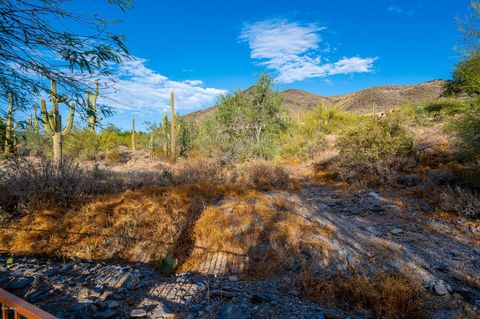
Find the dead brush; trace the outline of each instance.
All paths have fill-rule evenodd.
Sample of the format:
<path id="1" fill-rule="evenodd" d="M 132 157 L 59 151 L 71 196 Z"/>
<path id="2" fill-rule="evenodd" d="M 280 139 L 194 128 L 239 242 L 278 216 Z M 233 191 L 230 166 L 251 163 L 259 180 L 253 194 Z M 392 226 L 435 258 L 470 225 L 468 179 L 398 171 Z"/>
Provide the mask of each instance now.
<path id="1" fill-rule="evenodd" d="M 177 184 L 195 184 L 207 182 L 214 183 L 221 183 L 225 182 L 226 178 L 224 170 L 224 167 L 220 161 L 216 159 L 212 159 L 192 158 L 184 161 L 178 164 L 175 170 L 174 175 L 174 179 Z"/>
<path id="2" fill-rule="evenodd" d="M 480 194 L 476 193 L 472 191 L 458 186 L 452 187 L 449 186 L 443 189 L 440 195 L 440 201 L 439 205 L 441 209 L 447 212 L 453 213 L 457 215 L 462 216 L 473 219 L 480 219 Z"/>
<path id="3" fill-rule="evenodd" d="M 410 318 L 428 318 L 431 310 L 425 293 L 421 286 L 412 282 L 398 274 L 390 274 L 382 272 L 369 276 L 358 274 L 347 276 L 343 274 L 336 274 L 328 276 L 315 275 L 309 271 L 305 271 L 299 275 L 299 284 L 305 296 L 321 304 L 333 307 L 339 307 L 346 310 L 362 310 L 370 312 L 373 318 L 405 319 Z"/>
<path id="4" fill-rule="evenodd" d="M 61 166 L 55 165 L 52 161 L 45 159 L 40 159 L 37 161 L 21 158 L 14 158 L 3 162 L 0 168 L 0 211 L 16 215 L 24 213 L 42 207 L 72 207 L 80 200 L 86 196 L 95 195 L 106 191 L 111 192 L 115 190 L 117 185 L 111 181 L 107 184 L 104 179 L 94 174 L 83 169 L 77 164 L 69 159 L 65 159 Z"/>
<path id="5" fill-rule="evenodd" d="M 294 185 L 289 173 L 284 167 L 267 161 L 257 160 L 237 167 L 238 174 L 240 177 L 239 181 L 252 188 L 261 191 L 269 191 L 275 189 L 288 189 L 293 187 Z"/>

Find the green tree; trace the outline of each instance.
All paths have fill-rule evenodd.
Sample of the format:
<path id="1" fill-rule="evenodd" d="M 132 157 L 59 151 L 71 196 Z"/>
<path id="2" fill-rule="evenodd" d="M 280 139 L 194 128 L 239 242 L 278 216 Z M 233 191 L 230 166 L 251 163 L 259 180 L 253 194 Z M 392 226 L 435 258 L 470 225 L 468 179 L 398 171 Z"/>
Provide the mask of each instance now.
<path id="1" fill-rule="evenodd" d="M 223 153 L 241 159 L 250 157 L 272 158 L 278 150 L 278 136 L 287 129 L 289 125 L 288 115 L 284 106 L 282 96 L 274 87 L 274 81 L 272 77 L 267 74 L 262 74 L 255 85 L 247 91 L 243 92 L 237 91 L 231 94 L 221 97 L 219 105 L 215 115 L 217 134 L 219 133 L 218 146 Z"/>

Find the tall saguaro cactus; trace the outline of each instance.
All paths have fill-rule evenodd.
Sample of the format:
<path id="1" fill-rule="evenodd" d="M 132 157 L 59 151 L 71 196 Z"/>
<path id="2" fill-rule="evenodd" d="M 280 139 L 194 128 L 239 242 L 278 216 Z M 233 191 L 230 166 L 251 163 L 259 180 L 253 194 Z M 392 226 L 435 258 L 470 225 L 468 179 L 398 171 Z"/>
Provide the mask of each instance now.
<path id="1" fill-rule="evenodd" d="M 164 149 L 164 153 L 166 157 L 169 157 L 170 155 L 170 124 L 169 122 L 167 113 L 165 113 L 163 117 L 162 128 L 163 133 L 165 140 Z"/>
<path id="2" fill-rule="evenodd" d="M 9 106 L 7 112 L 5 132 L 4 153 L 6 155 L 14 154 L 15 150 L 16 142 L 15 131 L 18 127 L 18 123 L 15 123 L 14 118 L 14 96 L 12 92 L 9 98 Z"/>
<path id="3" fill-rule="evenodd" d="M 47 112 L 46 104 L 44 99 L 41 99 L 40 105 L 41 109 L 42 117 L 45 129 L 47 133 L 52 136 L 53 148 L 53 154 L 54 162 L 61 166 L 62 158 L 62 137 L 68 135 L 72 129 L 75 109 L 75 104 L 72 102 L 70 105 L 70 110 L 69 115 L 66 126 L 62 131 L 62 122 L 61 115 L 59 111 L 59 96 L 57 95 L 56 84 L 56 80 L 51 80 L 51 96 L 52 110 Z"/>
<path id="4" fill-rule="evenodd" d="M 33 110 L 33 130 L 35 134 L 38 134 L 39 132 L 39 127 L 37 113 L 38 106 L 36 105 L 34 105 Z"/>
<path id="5" fill-rule="evenodd" d="M 171 117 L 171 132 L 170 137 L 171 151 L 171 156 L 173 160 L 176 160 L 176 121 L 175 108 L 174 97 L 174 93 L 172 90 L 170 96 Z"/>
<path id="6" fill-rule="evenodd" d="M 88 91 L 86 93 L 86 103 L 87 119 L 90 131 L 90 133 L 95 134 L 95 130 L 97 123 L 101 121 L 103 119 L 99 117 L 98 116 L 98 112 L 96 107 L 97 105 L 97 101 L 99 90 L 99 84 L 97 80 L 95 85 L 96 85 L 94 94 L 92 96 L 92 93 Z"/>
<path id="7" fill-rule="evenodd" d="M 131 147 L 132 151 L 135 151 L 136 150 L 135 139 L 135 121 L 133 117 L 132 122 L 131 135 Z"/>

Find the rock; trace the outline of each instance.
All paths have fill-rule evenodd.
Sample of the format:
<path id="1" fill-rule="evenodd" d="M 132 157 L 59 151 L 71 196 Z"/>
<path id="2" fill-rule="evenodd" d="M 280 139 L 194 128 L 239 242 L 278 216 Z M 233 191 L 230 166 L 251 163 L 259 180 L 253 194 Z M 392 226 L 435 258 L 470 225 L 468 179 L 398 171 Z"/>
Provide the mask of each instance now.
<path id="1" fill-rule="evenodd" d="M 369 192 L 368 195 L 371 198 L 378 201 L 379 200 L 381 200 L 381 198 L 379 194 L 375 192 L 371 191 L 373 192 Z"/>
<path id="2" fill-rule="evenodd" d="M 14 279 L 10 286 L 12 288 L 10 289 L 16 290 L 25 288 L 31 284 L 34 280 L 33 278 L 16 278 L 18 279 Z"/>
<path id="3" fill-rule="evenodd" d="M 326 319 L 340 319 L 341 317 L 341 316 L 333 312 L 327 311 L 323 313 L 323 317 Z"/>
<path id="4" fill-rule="evenodd" d="M 229 277 L 228 275 L 228 280 L 232 282 L 237 282 L 239 279 L 237 275 L 230 275 Z"/>
<path id="5" fill-rule="evenodd" d="M 211 293 L 212 294 L 216 296 L 228 298 L 233 298 L 234 294 L 233 293 L 228 291 L 215 289 L 216 290 L 212 290 Z"/>
<path id="6" fill-rule="evenodd" d="M 433 286 L 433 290 L 436 294 L 440 296 L 447 295 L 448 295 L 448 290 L 446 286 L 442 283 L 438 283 Z"/>
<path id="7" fill-rule="evenodd" d="M 130 317 L 133 318 L 138 318 L 145 317 L 147 314 L 146 310 L 141 308 L 139 308 L 132 310 L 130 313 Z"/>
<path id="8" fill-rule="evenodd" d="M 2 273 L 0 273 L 0 284 L 2 284 L 8 281 L 8 278 L 6 274 Z"/>
<path id="9" fill-rule="evenodd" d="M 384 212 L 385 210 L 385 208 L 381 205 L 376 204 L 378 205 L 374 205 L 369 209 L 373 212 L 380 213 L 380 212 Z"/>
<path id="10" fill-rule="evenodd" d="M 298 290 L 294 289 L 290 289 L 288 292 L 289 294 L 296 297 L 300 296 L 300 292 Z"/>
<path id="11" fill-rule="evenodd" d="M 164 304 L 158 303 L 157 305 L 156 303 L 156 308 L 152 310 L 150 315 L 149 316 L 153 318 L 159 318 L 172 317 L 176 314 L 166 306 Z"/>
<path id="12" fill-rule="evenodd" d="M 78 293 L 77 298 L 79 299 L 83 299 L 87 298 L 90 294 L 90 290 L 86 288 L 81 288 Z"/>
<path id="13" fill-rule="evenodd" d="M 113 318 L 117 316 L 117 312 L 111 309 L 108 309 L 106 310 L 94 313 L 93 316 L 94 319 L 106 319 Z"/>
<path id="14" fill-rule="evenodd" d="M 442 263 L 435 265 L 432 267 L 436 270 L 443 272 L 449 272 L 449 268 L 448 265 L 444 264 L 445 263 Z"/>
<path id="15" fill-rule="evenodd" d="M 119 307 L 123 304 L 119 301 L 118 301 L 114 300 L 116 301 L 111 301 L 105 302 L 106 307 L 110 309 L 114 309 Z"/>
<path id="16" fill-rule="evenodd" d="M 400 228 L 395 228 L 391 230 L 390 233 L 394 235 L 399 235 L 403 233 L 403 230 Z"/>
<path id="17" fill-rule="evenodd" d="M 270 299 L 269 296 L 265 294 L 257 293 L 259 294 L 254 294 L 250 299 L 251 302 L 255 304 L 267 302 L 271 301 L 271 297 Z"/>
<path id="18" fill-rule="evenodd" d="M 220 314 L 220 318 L 223 319 L 247 319 L 251 318 L 251 316 L 243 311 L 242 308 L 237 305 L 233 304 L 226 304 L 221 307 Z"/>

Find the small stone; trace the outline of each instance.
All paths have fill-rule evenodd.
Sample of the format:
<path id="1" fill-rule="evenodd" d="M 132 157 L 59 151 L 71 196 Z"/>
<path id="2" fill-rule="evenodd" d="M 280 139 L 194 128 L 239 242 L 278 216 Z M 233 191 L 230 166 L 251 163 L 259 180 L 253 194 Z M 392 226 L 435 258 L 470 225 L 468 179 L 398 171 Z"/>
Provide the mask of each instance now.
<path id="1" fill-rule="evenodd" d="M 228 275 L 228 280 L 232 282 L 237 282 L 239 279 L 237 275 L 230 275 L 229 277 Z"/>
<path id="2" fill-rule="evenodd" d="M 132 310 L 130 313 L 130 317 L 134 318 L 138 318 L 145 317 L 147 314 L 146 310 L 145 310 L 141 308 L 139 308 Z"/>
<path id="3" fill-rule="evenodd" d="M 223 306 L 222 307 L 220 311 L 220 318 L 223 319 L 247 319 L 251 318 L 251 316 L 243 311 L 242 308 L 237 305 L 231 304 L 227 304 Z"/>
<path id="4" fill-rule="evenodd" d="M 433 289 L 436 294 L 441 296 L 446 295 L 448 295 L 448 290 L 446 286 L 442 283 L 438 283 L 433 286 Z"/>
<path id="5" fill-rule="evenodd" d="M 117 312 L 111 309 L 108 309 L 103 311 L 97 312 L 94 315 L 93 313 L 93 318 L 96 319 L 107 319 L 112 318 L 117 316 Z"/>
<path id="6" fill-rule="evenodd" d="M 33 278 L 16 278 L 18 279 L 14 279 L 10 287 L 15 290 L 25 288 L 31 284 L 34 280 Z"/>
<path id="7" fill-rule="evenodd" d="M 323 315 L 324 318 L 327 319 L 340 319 L 341 317 L 341 316 L 335 313 L 331 312 L 324 312 Z"/>
<path id="8" fill-rule="evenodd" d="M 371 198 L 375 200 L 380 200 L 381 198 L 378 193 L 371 191 L 373 192 L 369 192 L 368 195 Z"/>
<path id="9" fill-rule="evenodd" d="M 211 294 L 221 297 L 229 298 L 233 298 L 234 294 L 231 292 L 223 290 L 213 290 L 212 289 Z"/>
<path id="10" fill-rule="evenodd" d="M 448 265 L 444 264 L 445 263 L 441 263 L 433 266 L 434 269 L 442 272 L 448 272 L 449 270 L 449 269 Z"/>
<path id="11" fill-rule="evenodd" d="M 89 289 L 85 288 L 81 288 L 79 292 L 78 293 L 77 298 L 80 299 L 84 299 L 88 297 L 90 293 Z"/>
<path id="12" fill-rule="evenodd" d="M 294 289 L 290 289 L 288 292 L 289 294 L 296 297 L 300 296 L 300 292 L 298 290 Z"/>
<path id="13" fill-rule="evenodd" d="M 395 228 L 391 230 L 390 233 L 394 235 L 399 235 L 403 233 L 403 230 L 400 228 Z"/>

